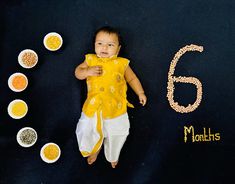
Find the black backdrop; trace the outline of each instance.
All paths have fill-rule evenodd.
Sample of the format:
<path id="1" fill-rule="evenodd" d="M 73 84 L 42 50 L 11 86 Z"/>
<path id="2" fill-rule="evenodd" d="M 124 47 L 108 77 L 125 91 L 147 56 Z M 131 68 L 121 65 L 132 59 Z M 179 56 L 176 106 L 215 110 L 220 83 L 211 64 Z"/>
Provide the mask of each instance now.
<path id="1" fill-rule="evenodd" d="M 197 0 L 193 1 L 175 0 L 124 1 L 120 0 L 87 0 L 35 1 L 31 0 L 5 1 L 1 0 L 0 25 L 0 95 L 0 106 L 1 110 L 0 119 L 0 184 L 40 184 L 107 183 L 188 183 L 203 184 L 226 183 L 232 176 L 235 160 L 234 133 L 234 78 L 235 74 L 234 53 L 234 26 L 235 22 L 234 1 L 228 0 Z M 85 159 L 79 154 L 75 133 L 76 124 L 81 112 L 81 108 L 86 96 L 85 82 L 76 80 L 74 76 L 74 70 L 77 65 L 82 62 L 86 53 L 92 52 L 92 35 L 99 26 L 110 25 L 120 28 L 124 41 L 121 55 L 131 60 L 131 66 L 139 77 L 145 89 L 148 100 L 146 107 L 141 107 L 138 103 L 138 99 L 132 91 L 128 90 L 129 100 L 135 105 L 135 109 L 129 109 L 131 128 L 130 134 L 121 154 L 118 168 L 113 170 L 110 165 L 105 159 L 102 152 L 94 165 L 88 166 Z M 167 99 L 167 77 L 171 61 L 178 50 L 191 43 L 203 46 L 204 52 L 187 52 L 179 61 L 176 68 L 175 76 L 196 76 L 203 85 L 203 93 L 201 105 L 193 112 L 184 114 L 178 113 L 171 108 Z M 203 134 L 203 128 L 210 128 L 212 133 L 220 133 L 221 137 L 219 141 L 184 142 L 184 126 L 194 126 L 195 134 Z M 18 130 L 26 126 L 34 127 L 38 134 L 38 140 L 35 145 L 29 148 L 23 148 L 18 145 L 15 138 Z M 48 164 L 42 161 L 39 154 L 41 147 L 48 142 L 55 142 L 60 146 L 62 153 L 60 158 L 56 163 Z M 7 81 L 9 76 L 16 71 L 26 74 L 29 80 L 29 87 L 21 93 L 14 93 L 8 88 Z M 178 84 L 175 90 L 175 100 L 184 105 L 195 102 L 196 90 L 193 85 L 185 84 Z M 14 120 L 7 113 L 7 106 L 13 99 L 22 99 L 26 101 L 29 107 L 28 115 L 20 120 Z M 39 56 L 39 63 L 32 69 L 24 69 L 17 63 L 17 57 L 20 51 L 27 48 L 35 50 Z M 42 42 L 45 35 L 53 31 L 60 33 L 64 40 L 63 48 L 56 52 L 51 52 L 45 49 Z"/>

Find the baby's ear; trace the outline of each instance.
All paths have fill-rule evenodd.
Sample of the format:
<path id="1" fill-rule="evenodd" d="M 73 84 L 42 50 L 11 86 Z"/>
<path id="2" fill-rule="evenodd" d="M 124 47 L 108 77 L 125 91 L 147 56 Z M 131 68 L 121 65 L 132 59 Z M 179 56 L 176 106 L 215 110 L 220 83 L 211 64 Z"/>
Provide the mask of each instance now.
<path id="1" fill-rule="evenodd" d="M 121 45 L 119 45 L 117 55 L 119 54 L 121 47 Z"/>

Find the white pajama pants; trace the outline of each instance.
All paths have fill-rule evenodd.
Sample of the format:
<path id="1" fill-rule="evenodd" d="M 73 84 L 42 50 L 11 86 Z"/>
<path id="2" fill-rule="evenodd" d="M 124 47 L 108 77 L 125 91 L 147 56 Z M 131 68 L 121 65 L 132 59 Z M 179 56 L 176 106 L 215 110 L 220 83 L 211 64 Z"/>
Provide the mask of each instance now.
<path id="1" fill-rule="evenodd" d="M 130 124 L 129 121 L 128 114 L 126 113 L 115 118 L 111 119 L 102 119 L 102 112 L 100 116 L 101 118 L 101 126 L 103 137 L 102 139 L 104 147 L 104 151 L 106 159 L 110 162 L 114 162 L 118 161 L 120 153 L 121 150 L 124 144 L 129 133 Z M 100 135 L 97 130 L 97 114 L 95 114 L 92 118 L 88 117 L 83 113 L 81 113 L 81 116 L 77 125 L 76 132 L 76 134 L 78 142 L 79 150 L 82 152 L 87 152 L 91 153 L 93 149 L 96 144 L 100 139 Z"/>

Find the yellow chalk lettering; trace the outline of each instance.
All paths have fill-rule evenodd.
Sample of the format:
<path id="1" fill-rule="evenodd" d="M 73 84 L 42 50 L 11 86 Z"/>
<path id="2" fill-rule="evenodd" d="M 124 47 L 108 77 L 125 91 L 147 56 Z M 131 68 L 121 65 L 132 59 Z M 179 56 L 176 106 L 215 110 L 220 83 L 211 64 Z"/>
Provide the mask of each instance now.
<path id="1" fill-rule="evenodd" d="M 184 126 L 184 142 L 186 143 L 188 140 L 188 134 L 191 134 L 192 136 L 192 142 L 203 142 L 208 141 L 206 142 L 215 141 L 219 141 L 221 137 L 220 138 L 220 133 L 214 133 L 216 134 L 211 133 L 211 127 L 210 129 L 209 127 L 207 132 L 207 128 L 204 127 L 203 129 L 203 133 L 199 134 L 201 133 L 195 133 L 194 127 L 192 125 L 188 127 L 186 126 Z"/>
<path id="2" fill-rule="evenodd" d="M 187 142 L 187 133 L 191 133 L 192 130 L 192 142 L 196 141 L 194 139 L 194 130 L 193 126 L 190 126 L 189 128 L 185 126 L 184 127 L 184 141 Z"/>
<path id="3" fill-rule="evenodd" d="M 215 136 L 215 140 L 218 141 L 220 140 L 220 133 L 216 133 Z"/>

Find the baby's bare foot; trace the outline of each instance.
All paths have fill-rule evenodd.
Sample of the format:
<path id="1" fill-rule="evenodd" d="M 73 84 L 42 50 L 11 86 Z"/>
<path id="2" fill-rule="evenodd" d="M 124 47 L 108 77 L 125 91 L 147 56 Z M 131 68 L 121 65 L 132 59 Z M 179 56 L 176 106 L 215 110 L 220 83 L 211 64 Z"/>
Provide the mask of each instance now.
<path id="1" fill-rule="evenodd" d="M 111 162 L 112 169 L 113 168 L 115 168 L 118 162 L 119 161 L 115 162 Z"/>
<path id="2" fill-rule="evenodd" d="M 87 159 L 88 164 L 90 165 L 94 163 L 95 162 L 100 151 L 101 150 L 98 151 L 94 154 L 89 156 Z"/>

